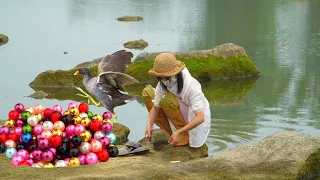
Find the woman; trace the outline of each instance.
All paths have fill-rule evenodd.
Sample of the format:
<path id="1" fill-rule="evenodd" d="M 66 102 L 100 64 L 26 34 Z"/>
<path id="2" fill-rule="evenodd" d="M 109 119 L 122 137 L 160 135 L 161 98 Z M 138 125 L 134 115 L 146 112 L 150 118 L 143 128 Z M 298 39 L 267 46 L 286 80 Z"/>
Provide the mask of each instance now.
<path id="1" fill-rule="evenodd" d="M 175 56 L 169 53 L 161 53 L 155 58 L 153 68 L 149 70 L 149 74 L 155 76 L 159 81 L 155 89 L 152 86 L 148 85 L 143 89 L 142 94 L 145 104 L 149 112 L 149 116 L 145 134 L 146 139 L 151 138 L 151 134 L 154 123 L 163 130 L 170 134 L 169 143 L 174 146 L 183 146 L 188 144 L 192 147 L 201 147 L 205 142 L 209 133 L 210 128 L 211 114 L 208 102 L 202 91 L 200 83 L 194 78 L 190 74 L 184 63 L 176 59 Z M 173 133 L 168 120 L 168 118 L 177 130 Z"/>

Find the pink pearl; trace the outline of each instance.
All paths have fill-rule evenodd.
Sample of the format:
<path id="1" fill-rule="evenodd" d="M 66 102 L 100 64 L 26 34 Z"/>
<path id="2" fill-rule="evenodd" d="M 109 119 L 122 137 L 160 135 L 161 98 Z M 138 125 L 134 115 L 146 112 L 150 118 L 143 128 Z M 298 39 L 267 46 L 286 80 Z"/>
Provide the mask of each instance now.
<path id="1" fill-rule="evenodd" d="M 14 154 L 12 158 L 12 165 L 14 166 L 18 166 L 20 162 L 24 161 L 23 160 L 23 157 L 17 154 Z"/>
<path id="2" fill-rule="evenodd" d="M 67 126 L 65 131 L 68 136 L 74 135 L 74 131 L 75 127 L 74 125 L 69 125 Z"/>
<path id="3" fill-rule="evenodd" d="M 79 135 L 84 131 L 86 130 L 84 126 L 80 124 L 78 124 L 75 126 L 74 133 L 75 135 Z"/>
<path id="4" fill-rule="evenodd" d="M 57 104 L 58 105 L 54 105 L 52 109 L 54 110 L 52 111 L 58 111 L 62 113 L 63 109 L 62 106 Z"/>
<path id="5" fill-rule="evenodd" d="M 98 162 L 98 158 L 96 154 L 92 152 L 91 152 L 87 154 L 85 158 L 86 163 L 89 164 L 96 164 Z"/>
<path id="6" fill-rule="evenodd" d="M 41 124 L 38 124 L 34 126 L 33 129 L 33 133 L 36 135 L 41 135 L 42 131 L 43 133 L 43 128 Z"/>
<path id="7" fill-rule="evenodd" d="M 21 156 L 22 156 L 23 160 L 27 160 L 25 159 L 29 158 L 29 154 L 27 150 L 23 149 L 21 149 L 16 153 Z"/>
<path id="8" fill-rule="evenodd" d="M 23 126 L 19 126 L 15 128 L 14 131 L 18 136 L 21 136 L 23 134 L 22 127 Z"/>
<path id="9" fill-rule="evenodd" d="M 69 110 L 74 107 L 77 107 L 77 104 L 74 102 L 70 102 L 68 105 L 68 110 Z"/>

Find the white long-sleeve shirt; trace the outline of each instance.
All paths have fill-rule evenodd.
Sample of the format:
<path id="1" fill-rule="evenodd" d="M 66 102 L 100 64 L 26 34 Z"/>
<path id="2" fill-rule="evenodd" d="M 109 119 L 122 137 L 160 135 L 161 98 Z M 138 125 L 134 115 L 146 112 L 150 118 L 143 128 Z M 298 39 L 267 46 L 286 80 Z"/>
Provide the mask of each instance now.
<path id="1" fill-rule="evenodd" d="M 192 77 L 187 68 L 186 67 L 182 70 L 183 84 L 183 88 L 180 94 L 177 94 L 175 90 L 168 88 L 168 90 L 172 93 L 189 107 L 188 114 L 188 119 L 184 121 L 188 122 L 187 123 L 194 119 L 195 115 L 195 112 L 199 112 L 204 111 L 204 122 L 189 131 L 189 141 L 190 147 L 198 147 L 202 146 L 205 142 L 210 131 L 211 121 L 211 116 L 210 107 L 208 102 L 202 91 L 201 85 L 196 79 Z M 159 104 L 161 99 L 163 98 L 167 91 L 163 88 L 159 82 L 156 87 L 155 91 L 155 95 L 154 104 L 156 107 L 160 107 Z"/>

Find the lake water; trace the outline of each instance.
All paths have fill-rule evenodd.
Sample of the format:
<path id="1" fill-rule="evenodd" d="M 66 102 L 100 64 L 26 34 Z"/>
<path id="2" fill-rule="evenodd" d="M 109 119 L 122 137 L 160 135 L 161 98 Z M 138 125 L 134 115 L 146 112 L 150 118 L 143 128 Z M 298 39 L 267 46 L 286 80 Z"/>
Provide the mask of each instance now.
<path id="1" fill-rule="evenodd" d="M 216 92 L 210 99 L 212 115 L 212 123 L 211 132 L 207 141 L 210 156 L 239 145 L 252 143 L 281 130 L 292 130 L 303 134 L 316 136 L 320 135 L 320 21 L 320 1 L 314 0 L 299 1 L 295 0 L 205 0 L 201 1 L 191 0 L 124 0 L 120 1 L 114 0 L 103 1 L 67 0 L 44 1 L 40 0 L 1 0 L 0 33 L 8 36 L 10 40 L 6 45 L 0 47 L 0 119 L 6 119 L 9 112 L 19 101 L 29 107 L 39 103 L 49 108 L 58 103 L 67 108 L 68 100 L 45 99 L 38 100 L 27 97 L 35 91 L 27 85 L 40 73 L 47 70 L 69 69 L 82 62 L 97 58 L 124 48 L 123 44 L 129 40 L 144 39 L 150 44 L 144 51 L 150 52 L 159 51 L 187 51 L 208 49 L 220 44 L 231 42 L 244 47 L 249 56 L 261 71 L 261 76 L 254 80 L 247 79 L 228 82 L 213 82 L 202 85 L 207 93 Z M 118 120 L 130 128 L 129 140 L 138 140 L 143 137 L 148 113 L 144 106 L 136 100 L 115 109 L 118 115 Z M 124 15 L 139 15 L 145 17 L 142 22 L 119 22 L 114 19 Z M 217 89 L 223 91 L 231 91 L 232 96 L 219 96 Z M 103 113 L 105 109 L 89 106 L 93 112 Z M 132 50 L 135 56 L 143 51 Z"/>

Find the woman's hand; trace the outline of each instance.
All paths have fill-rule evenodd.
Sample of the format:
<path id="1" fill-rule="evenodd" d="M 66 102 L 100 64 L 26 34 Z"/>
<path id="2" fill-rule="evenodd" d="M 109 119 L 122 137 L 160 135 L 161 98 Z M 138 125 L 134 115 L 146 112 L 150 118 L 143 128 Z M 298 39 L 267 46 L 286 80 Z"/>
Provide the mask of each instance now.
<path id="1" fill-rule="evenodd" d="M 151 131 L 152 133 L 153 127 L 151 125 L 147 125 L 145 133 L 145 138 L 149 140 L 150 140 L 151 136 Z"/>
<path id="2" fill-rule="evenodd" d="M 170 143 L 173 147 L 174 146 L 180 142 L 181 137 L 181 133 L 179 131 L 176 131 L 170 136 L 169 141 L 169 145 Z"/>

